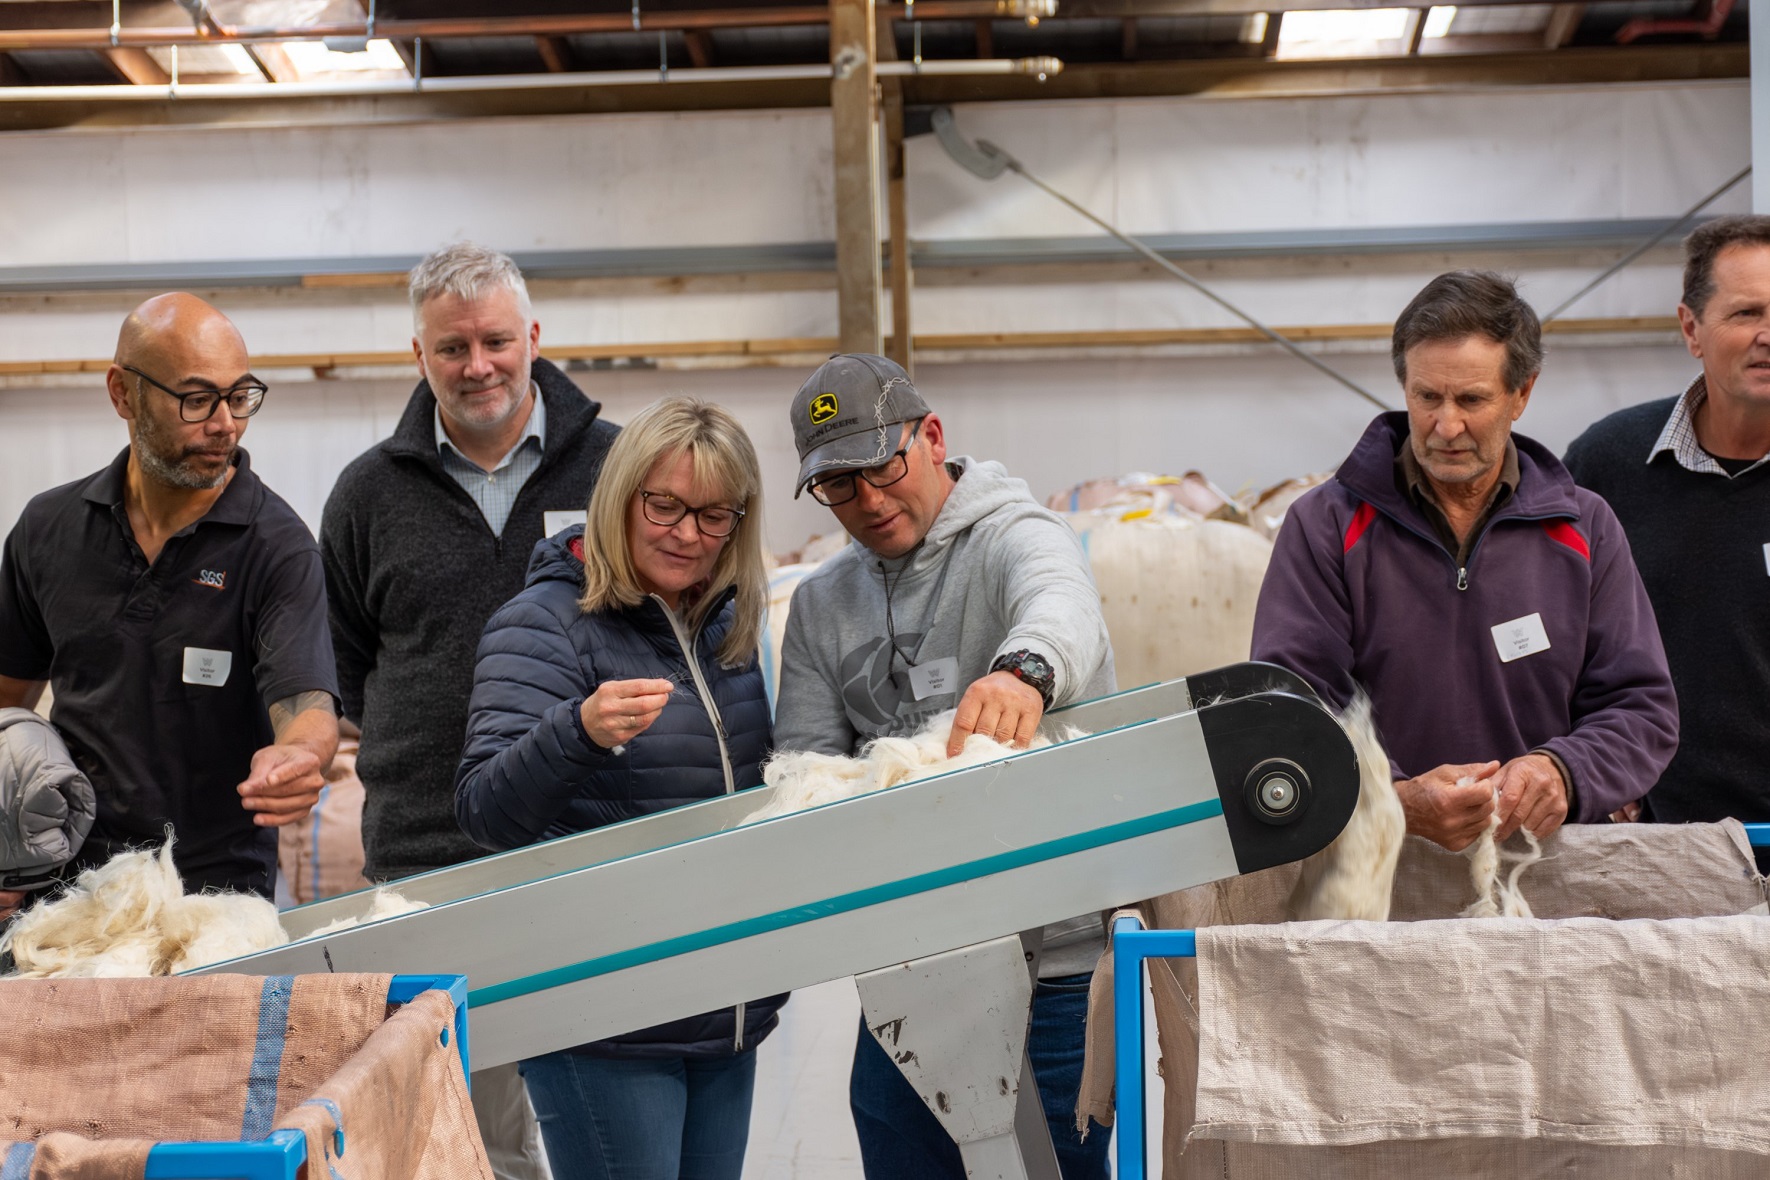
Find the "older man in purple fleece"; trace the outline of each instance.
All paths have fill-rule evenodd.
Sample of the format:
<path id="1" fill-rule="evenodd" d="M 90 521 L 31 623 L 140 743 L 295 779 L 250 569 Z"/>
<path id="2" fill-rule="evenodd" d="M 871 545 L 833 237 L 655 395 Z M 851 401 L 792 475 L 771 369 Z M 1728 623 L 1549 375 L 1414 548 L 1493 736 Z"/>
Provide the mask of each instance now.
<path id="1" fill-rule="evenodd" d="M 1539 319 L 1510 282 L 1492 273 L 1462 271 L 1438 276 L 1417 295 L 1395 323 L 1391 354 L 1407 409 L 1376 418 L 1331 480 L 1303 497 L 1290 509 L 1262 586 L 1251 655 L 1298 671 L 1330 702 L 1342 706 L 1361 684 L 1370 694 L 1411 832 L 1458 851 L 1479 836 L 1498 807 L 1501 840 L 1523 827 L 1542 838 L 1567 821 L 1596 823 L 1632 805 L 1651 788 L 1677 748 L 1677 705 L 1655 618 L 1618 520 L 1600 497 L 1576 485 L 1551 451 L 1511 430 L 1528 403 L 1542 359 Z"/>

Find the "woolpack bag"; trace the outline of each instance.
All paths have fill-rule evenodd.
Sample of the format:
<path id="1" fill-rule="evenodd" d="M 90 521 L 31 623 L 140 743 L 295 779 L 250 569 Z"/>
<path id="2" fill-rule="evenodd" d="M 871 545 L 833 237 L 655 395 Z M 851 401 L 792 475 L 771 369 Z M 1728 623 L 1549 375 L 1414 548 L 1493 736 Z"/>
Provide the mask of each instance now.
<path id="1" fill-rule="evenodd" d="M 361 833 L 365 790 L 356 772 L 358 742 L 343 741 L 326 776 L 326 784 L 315 807 L 302 821 L 279 828 L 278 865 L 283 884 L 295 904 L 305 904 L 362 889 L 370 884 L 363 874 L 365 859 Z"/>
<path id="2" fill-rule="evenodd" d="M 444 1180 L 490 1180 L 456 1049 L 441 1035 L 454 1024 L 454 1006 L 445 993 L 430 991 L 388 1016 L 389 975 L 337 974 L 266 978 L 234 975 L 131 979 L 0 980 L 0 1167 L 21 1180 L 137 1180 L 156 1141 L 251 1141 L 285 1128 L 302 1130 L 308 1141 L 309 1174 L 350 1179 L 434 1177 Z M 336 1151 L 341 1127 L 346 1154 Z"/>
<path id="3" fill-rule="evenodd" d="M 1152 899 L 1132 909 L 1148 928 L 1200 928 L 1199 959 L 1150 959 L 1163 1080 L 1163 1174 L 1170 1177 L 1387 1176 L 1764 1176 L 1769 1094 L 1753 1095 L 1763 1048 L 1750 1033 L 1754 1015 L 1769 1009 L 1770 930 L 1758 916 L 1705 925 L 1677 920 L 1764 913 L 1765 897 L 1742 827 L 1729 820 L 1719 825 L 1569 825 L 1545 842 L 1545 856 L 1520 885 L 1538 920 L 1451 920 L 1472 898 L 1467 859 L 1410 836 L 1402 853 L 1390 923 L 1314 923 L 1277 927 L 1300 868 L 1293 864 Z M 1108 1123 L 1112 1115 L 1111 956 L 1105 958 L 1091 990 L 1087 1062 L 1078 1112 Z M 1556 1072 L 1584 1052 L 1603 1064 L 1577 1076 Z M 1578 1109 L 1573 1126 L 1531 1115 Z M 1545 1005 L 1568 1019 L 1543 1021 Z"/>

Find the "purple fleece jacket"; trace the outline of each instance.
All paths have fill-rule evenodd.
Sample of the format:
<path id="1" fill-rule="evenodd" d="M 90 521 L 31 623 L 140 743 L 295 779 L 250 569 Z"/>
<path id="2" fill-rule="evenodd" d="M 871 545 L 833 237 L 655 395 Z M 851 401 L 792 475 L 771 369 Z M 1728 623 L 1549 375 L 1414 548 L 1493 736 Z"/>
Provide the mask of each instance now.
<path id="1" fill-rule="evenodd" d="M 1293 669 L 1337 708 L 1349 700 L 1357 683 L 1366 687 L 1397 777 L 1412 777 L 1440 765 L 1509 759 L 1542 748 L 1557 755 L 1573 775 L 1573 822 L 1596 822 L 1649 791 L 1677 748 L 1677 702 L 1655 618 L 1619 522 L 1600 496 L 1577 486 L 1551 451 L 1517 434 L 1520 486 L 1479 536 L 1462 571 L 1421 512 L 1396 484 L 1394 459 L 1407 437 L 1406 413 L 1380 414 L 1330 481 L 1300 497 L 1287 514 L 1259 597 L 1251 657 Z M 1549 646 L 1502 663 L 1493 627 L 1539 614 Z"/>

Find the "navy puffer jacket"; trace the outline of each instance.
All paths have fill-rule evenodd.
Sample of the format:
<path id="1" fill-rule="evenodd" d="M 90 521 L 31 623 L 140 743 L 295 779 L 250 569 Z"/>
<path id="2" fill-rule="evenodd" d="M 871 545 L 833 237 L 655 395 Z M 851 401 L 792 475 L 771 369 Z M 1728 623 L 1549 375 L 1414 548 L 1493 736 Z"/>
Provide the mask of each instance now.
<path id="1" fill-rule="evenodd" d="M 476 843 L 498 852 L 715 797 L 726 792 L 715 725 L 700 697 L 664 606 L 653 598 L 634 608 L 584 614 L 577 604 L 583 588 L 580 525 L 537 544 L 523 591 L 490 617 L 479 645 L 466 742 L 456 780 L 456 814 L 463 829 Z M 720 666 L 715 655 L 734 618 L 730 591 L 693 639 L 697 662 L 723 722 L 736 788 L 758 785 L 773 735 L 763 679 L 755 657 L 736 670 Z M 614 754 L 596 745 L 583 730 L 578 708 L 605 680 L 669 678 L 676 689 L 657 721 Z M 578 1047 L 574 1051 L 602 1057 L 716 1057 L 734 1052 L 735 1009 L 724 1009 Z M 744 1045 L 751 1048 L 774 1029 L 785 995 L 746 1004 Z"/>

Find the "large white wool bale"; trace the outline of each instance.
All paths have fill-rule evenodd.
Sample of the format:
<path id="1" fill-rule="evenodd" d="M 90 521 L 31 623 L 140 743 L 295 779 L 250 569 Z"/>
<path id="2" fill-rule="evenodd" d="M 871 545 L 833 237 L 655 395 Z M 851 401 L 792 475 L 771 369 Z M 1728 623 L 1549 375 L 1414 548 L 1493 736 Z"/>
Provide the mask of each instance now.
<path id="1" fill-rule="evenodd" d="M 1132 688 L 1246 660 L 1249 656 L 1254 613 L 1260 586 L 1271 555 L 1272 543 L 1248 526 L 1221 521 L 1196 519 L 1177 514 L 1151 515 L 1098 512 L 1065 517 L 1080 536 L 1091 563 L 1113 649 L 1119 687 Z"/>
<path id="2" fill-rule="evenodd" d="M 1248 523 L 1269 539 L 1275 539 L 1291 505 L 1305 493 L 1332 478 L 1332 473 L 1320 473 L 1290 479 L 1265 489 L 1254 498 L 1248 509 Z"/>

